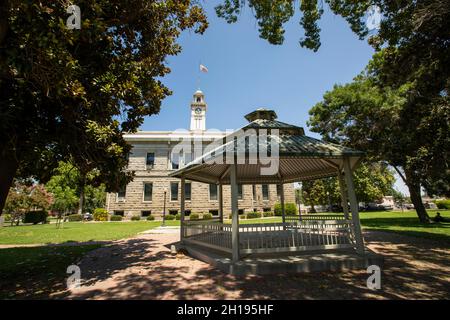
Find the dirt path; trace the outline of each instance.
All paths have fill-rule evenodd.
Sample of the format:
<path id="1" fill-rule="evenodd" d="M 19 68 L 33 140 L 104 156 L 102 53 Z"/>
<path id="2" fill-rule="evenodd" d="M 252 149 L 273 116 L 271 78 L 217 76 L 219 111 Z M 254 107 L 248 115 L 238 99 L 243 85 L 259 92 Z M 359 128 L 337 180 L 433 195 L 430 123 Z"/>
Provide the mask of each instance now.
<path id="1" fill-rule="evenodd" d="M 385 299 L 450 299 L 450 250 L 430 240 L 414 238 L 390 233 L 370 231 L 365 233 L 366 242 L 371 249 L 385 256 L 385 265 L 382 276 L 382 290 L 373 291 L 366 288 L 367 273 L 363 270 L 338 273 L 316 273 L 289 275 L 255 276 L 237 277 L 224 274 L 205 263 L 180 254 L 172 255 L 167 245 L 178 241 L 178 233 L 144 234 L 132 239 L 116 241 L 111 245 L 91 252 L 80 263 L 83 286 L 65 294 L 64 298 L 77 299 L 368 299 L 372 298 Z"/>

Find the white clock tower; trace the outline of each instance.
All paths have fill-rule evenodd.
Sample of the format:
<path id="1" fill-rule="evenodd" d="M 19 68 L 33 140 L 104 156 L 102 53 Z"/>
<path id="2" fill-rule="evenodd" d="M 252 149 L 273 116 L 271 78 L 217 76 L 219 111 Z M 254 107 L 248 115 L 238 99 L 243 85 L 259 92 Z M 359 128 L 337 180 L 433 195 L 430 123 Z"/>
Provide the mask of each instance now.
<path id="1" fill-rule="evenodd" d="M 197 90 L 193 96 L 193 100 L 191 104 L 191 116 L 190 131 L 202 131 L 206 130 L 206 114 L 207 104 L 205 103 L 203 91 Z"/>

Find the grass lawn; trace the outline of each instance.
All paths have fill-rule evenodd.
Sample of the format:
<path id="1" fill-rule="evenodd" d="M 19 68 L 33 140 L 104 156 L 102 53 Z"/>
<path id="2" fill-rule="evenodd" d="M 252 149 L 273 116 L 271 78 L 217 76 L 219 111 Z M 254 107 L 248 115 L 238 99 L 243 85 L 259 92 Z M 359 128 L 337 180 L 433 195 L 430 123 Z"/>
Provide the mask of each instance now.
<path id="1" fill-rule="evenodd" d="M 16 248 L 0 249 L 0 299 L 48 298 L 50 293 L 66 290 L 66 280 L 69 275 L 66 272 L 68 265 L 75 264 L 88 252 L 101 246 L 99 245 L 79 245 L 81 246 L 38 247 Z"/>
<path id="2" fill-rule="evenodd" d="M 132 222 L 106 222 L 102 223 L 90 222 L 86 223 L 80 222 L 65 222 L 63 228 L 57 229 L 55 224 L 35 225 L 6 226 L 0 229 L 0 245 L 5 244 L 41 244 L 54 243 L 77 242 L 83 242 L 97 240 L 115 240 L 132 236 L 138 233 L 161 225 L 161 221 L 134 221 Z M 178 221 L 166 221 L 166 225 L 177 225 Z"/>
<path id="3" fill-rule="evenodd" d="M 377 230 L 391 232 L 395 232 L 400 234 L 438 240 L 448 242 L 450 245 L 450 223 L 434 223 L 426 225 L 419 223 L 417 215 L 414 210 L 402 212 L 400 211 L 386 211 L 360 212 L 360 218 L 363 229 L 372 230 Z M 273 217 L 275 218 L 253 219 L 244 219 L 240 220 L 240 224 L 259 223 L 266 223 L 281 222 L 281 217 Z M 450 218 L 450 210 L 426 210 L 431 218 L 439 211 L 443 217 Z M 334 213 L 326 213 L 330 215 Z"/>

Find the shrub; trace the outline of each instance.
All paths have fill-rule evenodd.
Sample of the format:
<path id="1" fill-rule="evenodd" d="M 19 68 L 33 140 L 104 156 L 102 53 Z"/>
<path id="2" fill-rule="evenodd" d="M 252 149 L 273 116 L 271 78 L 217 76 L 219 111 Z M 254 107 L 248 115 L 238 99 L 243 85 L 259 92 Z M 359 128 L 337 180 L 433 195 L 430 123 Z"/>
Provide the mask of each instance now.
<path id="1" fill-rule="evenodd" d="M 285 214 L 288 215 L 295 215 L 299 212 L 297 212 L 297 207 L 295 203 L 285 203 Z M 281 205 L 280 203 L 276 203 L 274 207 L 274 212 L 275 216 L 282 216 L 282 210 Z"/>
<path id="2" fill-rule="evenodd" d="M 438 208 L 439 209 L 450 209 L 450 199 L 448 200 L 442 200 L 436 201 L 436 205 Z"/>
<path id="3" fill-rule="evenodd" d="M 246 214 L 241 214 L 237 216 L 240 218 L 238 219 L 246 219 L 247 218 Z"/>
<path id="4" fill-rule="evenodd" d="M 131 218 L 131 221 L 140 221 L 141 220 L 141 216 L 137 215 L 133 215 Z"/>
<path id="5" fill-rule="evenodd" d="M 4 222 L 10 222 L 11 220 L 11 215 L 9 214 L 4 214 Z"/>
<path id="6" fill-rule="evenodd" d="M 94 210 L 93 217 L 95 221 L 108 221 L 108 213 L 106 209 L 102 208 L 97 208 Z M 118 220 L 113 220 L 116 221 Z"/>
<path id="7" fill-rule="evenodd" d="M 207 213 L 203 215 L 202 219 L 205 220 L 209 220 L 213 218 L 212 214 L 211 213 Z"/>
<path id="8" fill-rule="evenodd" d="M 155 217 L 153 215 L 149 215 L 149 217 L 148 215 L 146 219 L 147 221 L 151 221 L 155 220 Z"/>
<path id="9" fill-rule="evenodd" d="M 250 212 L 248 213 L 247 214 L 247 219 L 250 219 L 261 218 L 262 214 L 259 212 Z"/>
<path id="10" fill-rule="evenodd" d="M 266 217 L 272 217 L 274 215 L 273 212 L 269 211 L 265 212 L 263 212 L 263 216 Z"/>
<path id="11" fill-rule="evenodd" d="M 171 220 L 175 220 L 175 215 L 170 214 L 166 215 L 168 214 L 165 215 L 165 220 L 170 221 Z"/>
<path id="12" fill-rule="evenodd" d="M 189 216 L 189 219 L 193 221 L 198 220 L 200 219 L 199 214 L 193 213 Z"/>
<path id="13" fill-rule="evenodd" d="M 78 222 L 83 220 L 83 216 L 80 214 L 70 214 L 72 215 L 68 215 L 67 218 L 69 222 Z"/>
<path id="14" fill-rule="evenodd" d="M 122 221 L 122 216 L 118 215 L 111 215 L 110 217 L 110 221 Z"/>
<path id="15" fill-rule="evenodd" d="M 181 214 L 176 214 L 175 217 L 176 220 L 181 220 Z"/>
<path id="16" fill-rule="evenodd" d="M 38 211 L 32 211 L 26 212 L 23 219 L 23 223 L 30 223 L 35 224 L 42 223 L 46 224 L 48 215 L 47 211 L 41 210 Z"/>

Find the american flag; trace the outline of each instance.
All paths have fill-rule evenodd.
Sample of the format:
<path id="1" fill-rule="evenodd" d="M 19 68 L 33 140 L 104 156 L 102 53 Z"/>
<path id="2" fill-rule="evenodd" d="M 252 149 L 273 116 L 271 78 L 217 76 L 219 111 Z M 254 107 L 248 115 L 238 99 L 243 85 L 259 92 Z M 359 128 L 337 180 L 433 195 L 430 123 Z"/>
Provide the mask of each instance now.
<path id="1" fill-rule="evenodd" d="M 208 68 L 205 66 L 201 64 L 200 65 L 200 71 L 206 73 L 208 73 Z"/>

